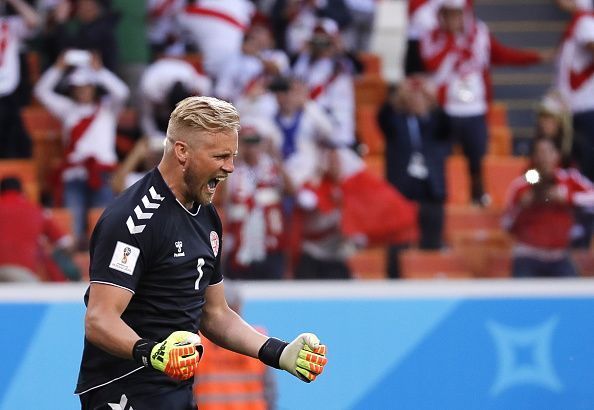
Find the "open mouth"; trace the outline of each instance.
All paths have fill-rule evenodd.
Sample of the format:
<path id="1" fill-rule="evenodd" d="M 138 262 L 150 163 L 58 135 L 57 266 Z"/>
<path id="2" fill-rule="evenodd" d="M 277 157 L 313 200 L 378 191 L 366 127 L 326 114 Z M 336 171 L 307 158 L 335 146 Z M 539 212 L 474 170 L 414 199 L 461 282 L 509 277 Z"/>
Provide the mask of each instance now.
<path id="1" fill-rule="evenodd" d="M 225 179 L 227 177 L 215 177 L 217 178 L 210 179 L 207 184 L 208 187 L 210 191 L 214 192 L 214 191 L 219 183 Z"/>

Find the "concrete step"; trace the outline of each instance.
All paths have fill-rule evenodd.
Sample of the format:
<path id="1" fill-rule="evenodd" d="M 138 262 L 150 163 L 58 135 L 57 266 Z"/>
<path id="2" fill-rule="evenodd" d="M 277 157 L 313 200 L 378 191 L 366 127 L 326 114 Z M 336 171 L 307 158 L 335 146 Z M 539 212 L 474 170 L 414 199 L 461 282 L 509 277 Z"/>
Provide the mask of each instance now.
<path id="1" fill-rule="evenodd" d="M 517 4 L 519 0 L 475 0 L 474 3 L 475 7 L 481 7 L 485 5 L 494 5 L 492 4 L 503 6 L 512 6 Z M 522 0 L 522 3 L 525 4 L 536 5 L 547 4 L 553 7 L 556 7 L 551 0 Z"/>
<path id="2" fill-rule="evenodd" d="M 525 108 L 519 109 L 508 109 L 508 122 L 509 126 L 513 129 L 516 127 L 533 127 L 535 122 L 536 118 L 535 110 L 537 105 L 537 101 L 531 100 L 531 104 Z M 513 135 L 516 136 L 515 132 Z"/>
<path id="3" fill-rule="evenodd" d="M 496 22 L 538 19 L 540 21 L 563 21 L 568 19 L 568 15 L 559 10 L 551 1 L 540 3 L 536 3 L 521 1 L 516 1 L 504 4 L 500 2 L 487 3 L 477 2 L 475 6 L 476 13 L 479 18 L 487 22 Z"/>
<path id="4" fill-rule="evenodd" d="M 495 99 L 513 99 L 512 104 L 522 104 L 520 100 L 529 99 L 539 101 L 550 86 L 550 84 L 508 84 L 506 85 L 495 85 L 493 88 L 493 95 Z M 513 107 L 508 107 L 508 109 L 517 109 Z"/>
<path id="5" fill-rule="evenodd" d="M 496 73 L 492 74 L 492 82 L 495 87 L 500 86 L 507 86 L 511 85 L 516 86 L 530 85 L 545 86 L 549 86 L 552 82 L 554 78 L 554 74 L 552 72 L 540 73 L 528 73 L 523 70 L 518 70 L 517 72 L 501 73 Z"/>
<path id="6" fill-rule="evenodd" d="M 554 73 L 555 67 L 551 64 L 536 64 L 538 65 L 522 66 L 496 66 L 492 67 L 491 72 L 493 76 L 507 74 L 511 74 L 522 73 L 528 76 L 532 75 L 539 76 L 543 74 L 550 74 Z"/>
<path id="7" fill-rule="evenodd" d="M 493 35 L 498 41 L 504 45 L 517 48 L 533 48 L 550 49 L 555 47 L 561 42 L 562 36 L 562 31 L 504 31 L 496 32 L 492 31 Z"/>
<path id="8" fill-rule="evenodd" d="M 535 32 L 539 33 L 546 32 L 553 32 L 562 33 L 565 29 L 567 22 L 563 20 L 555 21 L 542 21 L 538 19 L 538 16 L 535 16 L 531 19 L 526 20 L 500 21 L 487 22 L 492 34 L 515 32 Z"/>

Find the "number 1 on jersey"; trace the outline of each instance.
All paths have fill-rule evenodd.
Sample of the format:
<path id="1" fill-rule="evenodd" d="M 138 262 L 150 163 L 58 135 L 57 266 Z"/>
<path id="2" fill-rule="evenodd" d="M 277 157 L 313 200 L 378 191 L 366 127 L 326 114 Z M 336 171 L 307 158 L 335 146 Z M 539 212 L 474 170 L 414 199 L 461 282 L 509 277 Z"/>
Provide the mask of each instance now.
<path id="1" fill-rule="evenodd" d="M 203 258 L 199 258 L 197 262 L 197 266 L 196 268 L 198 272 L 198 277 L 195 283 L 195 289 L 198 290 L 199 290 L 199 283 L 204 274 L 202 268 L 205 264 L 205 260 Z"/>

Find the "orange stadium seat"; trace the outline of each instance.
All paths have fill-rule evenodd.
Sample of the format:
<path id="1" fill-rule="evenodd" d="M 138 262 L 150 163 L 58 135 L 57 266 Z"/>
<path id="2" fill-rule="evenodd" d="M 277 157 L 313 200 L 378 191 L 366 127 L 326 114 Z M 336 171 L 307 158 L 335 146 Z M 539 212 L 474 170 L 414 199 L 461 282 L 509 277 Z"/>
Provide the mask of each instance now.
<path id="1" fill-rule="evenodd" d="M 505 104 L 499 103 L 492 103 L 489 108 L 487 115 L 487 120 L 489 127 L 503 126 L 508 127 L 507 114 L 507 109 Z"/>
<path id="2" fill-rule="evenodd" d="M 470 203 L 469 180 L 467 164 L 466 159 L 459 155 L 453 155 L 446 159 L 446 177 L 447 199 L 447 204 L 465 205 Z"/>
<path id="3" fill-rule="evenodd" d="M 387 92 L 387 84 L 381 76 L 377 74 L 364 74 L 355 78 L 355 98 L 356 106 L 359 106 L 363 104 L 378 106 L 382 104 L 386 98 Z"/>
<path id="4" fill-rule="evenodd" d="M 500 207 L 505 207 L 507 192 L 512 181 L 525 172 L 529 163 L 527 158 L 519 157 L 502 157 L 486 156 L 485 161 L 484 173 L 485 187 L 486 191 L 491 195 L 493 202 L 493 206 Z"/>
<path id="5" fill-rule="evenodd" d="M 497 275 L 489 265 L 492 258 L 494 263 L 503 254 L 510 252 L 512 243 L 511 238 L 507 233 L 501 229 L 471 229 L 467 230 L 463 230 L 452 233 L 452 244 L 454 250 L 463 256 L 467 267 L 476 277 L 484 277 L 490 275 Z M 499 261 L 500 265 L 505 264 L 505 261 Z M 505 274 L 502 271 L 501 275 Z"/>
<path id="6" fill-rule="evenodd" d="M 370 105 L 364 105 L 362 104 L 356 107 L 356 133 L 360 142 L 366 145 L 369 151 L 369 154 L 383 154 L 385 146 L 384 137 L 377 121 L 377 107 Z"/>
<path id="7" fill-rule="evenodd" d="M 37 167 L 37 179 L 39 183 L 41 192 L 46 192 L 51 191 L 52 179 L 55 177 L 55 173 L 62 161 L 63 151 L 63 147 L 61 139 L 61 123 L 49 113 L 45 108 L 38 106 L 27 106 L 22 111 L 22 117 L 26 128 L 31 136 L 33 143 L 33 158 Z"/>
<path id="8" fill-rule="evenodd" d="M 0 160 L 0 178 L 11 176 L 18 177 L 21 181 L 24 192 L 29 199 L 36 202 L 39 200 L 39 185 L 37 181 L 37 171 L 35 162 L 33 160 L 9 159 Z"/>
<path id="9" fill-rule="evenodd" d="M 26 128 L 30 134 L 46 133 L 51 132 L 58 134 L 61 132 L 61 125 L 60 121 L 51 115 L 45 108 L 37 106 L 26 106 L 21 111 L 21 115 Z"/>
<path id="10" fill-rule="evenodd" d="M 512 152 L 512 133 L 510 128 L 506 126 L 495 126 L 489 128 L 489 134 L 488 155 L 501 156 L 510 156 Z"/>
<path id="11" fill-rule="evenodd" d="M 363 72 L 366 74 L 372 74 L 381 75 L 382 64 L 381 57 L 375 53 L 365 52 L 359 52 L 357 56 L 363 66 Z"/>
<path id="12" fill-rule="evenodd" d="M 385 247 L 373 247 L 357 251 L 354 255 L 349 258 L 348 264 L 352 272 L 354 277 L 361 279 L 382 279 L 386 277 L 387 265 L 387 251 Z"/>
<path id="13" fill-rule="evenodd" d="M 505 203 L 507 191 L 512 181 L 523 173 L 528 165 L 528 159 L 520 157 L 509 157 L 493 156 L 487 155 L 484 160 L 483 169 L 485 188 L 486 192 L 490 194 L 492 199 L 492 206 L 499 208 L 503 207 Z M 454 155 L 447 159 L 446 166 L 446 180 L 449 204 L 470 204 L 469 179 L 466 159 L 462 156 Z"/>
<path id="14" fill-rule="evenodd" d="M 408 279 L 462 278 L 470 278 L 473 276 L 466 264 L 463 257 L 458 253 L 452 250 L 436 251 L 426 251 L 413 249 L 402 251 L 400 258 L 401 268 L 401 274 L 403 278 Z"/>
<path id="15" fill-rule="evenodd" d="M 457 232 L 472 230 L 495 230 L 500 228 L 501 211 L 495 208 L 482 208 L 470 205 L 464 205 L 448 204 L 445 208 L 445 227 L 444 231 L 446 240 L 451 240 L 453 235 Z"/>

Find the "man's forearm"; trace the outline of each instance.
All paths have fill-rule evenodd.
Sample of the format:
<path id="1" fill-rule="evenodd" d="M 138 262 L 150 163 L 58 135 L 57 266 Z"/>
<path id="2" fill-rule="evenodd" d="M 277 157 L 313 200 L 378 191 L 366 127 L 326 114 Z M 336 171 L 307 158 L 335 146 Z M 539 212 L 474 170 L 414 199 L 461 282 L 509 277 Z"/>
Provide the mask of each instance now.
<path id="1" fill-rule="evenodd" d="M 104 318 L 97 318 L 92 315 L 87 313 L 85 320 L 85 336 L 89 342 L 111 354 L 126 359 L 132 359 L 132 352 L 134 345 L 140 338 L 137 333 L 119 318 L 112 320 L 108 320 Z"/>
<path id="2" fill-rule="evenodd" d="M 41 19 L 37 11 L 24 1 L 22 0 L 7 0 L 8 3 L 12 5 L 30 28 L 35 28 L 39 26 L 41 22 Z"/>
<path id="3" fill-rule="evenodd" d="M 229 350 L 246 355 L 257 358 L 259 349 L 269 337 L 260 333 L 247 323 L 236 313 L 230 309 L 215 314 L 205 315 L 202 322 L 201 331 L 207 338 L 216 344 Z"/>

